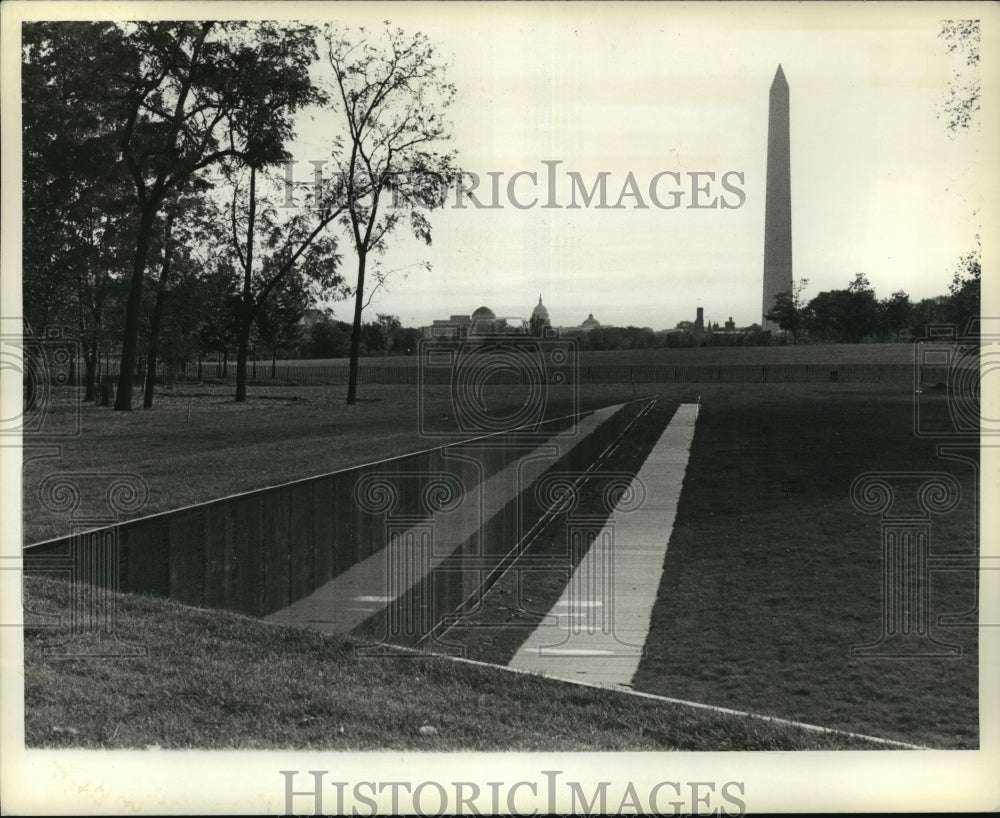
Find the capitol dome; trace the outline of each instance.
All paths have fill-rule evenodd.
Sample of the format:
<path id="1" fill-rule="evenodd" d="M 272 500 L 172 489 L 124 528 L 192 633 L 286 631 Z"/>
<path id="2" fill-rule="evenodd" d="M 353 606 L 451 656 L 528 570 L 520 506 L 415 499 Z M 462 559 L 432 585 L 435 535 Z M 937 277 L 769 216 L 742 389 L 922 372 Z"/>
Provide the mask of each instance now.
<path id="1" fill-rule="evenodd" d="M 547 309 L 543 304 L 541 295 L 540 294 L 538 303 L 533 310 L 531 317 L 534 319 L 541 319 L 548 320 L 549 316 Z"/>
<path id="2" fill-rule="evenodd" d="M 495 319 L 496 317 L 493 311 L 489 308 L 485 306 L 481 306 L 472 313 L 472 319 Z"/>
<path id="3" fill-rule="evenodd" d="M 590 313 L 587 319 L 584 320 L 581 325 L 582 328 L 591 329 L 599 327 L 600 323 L 594 318 L 593 313 Z"/>

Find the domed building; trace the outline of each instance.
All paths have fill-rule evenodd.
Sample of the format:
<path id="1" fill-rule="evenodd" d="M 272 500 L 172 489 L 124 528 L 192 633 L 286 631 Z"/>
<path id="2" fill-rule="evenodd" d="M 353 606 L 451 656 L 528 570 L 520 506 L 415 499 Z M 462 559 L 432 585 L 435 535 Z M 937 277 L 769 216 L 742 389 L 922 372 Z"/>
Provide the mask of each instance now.
<path id="1" fill-rule="evenodd" d="M 582 330 L 589 331 L 601 326 L 600 322 L 595 319 L 593 313 L 590 313 L 587 318 L 581 323 L 580 327 Z"/>
<path id="2" fill-rule="evenodd" d="M 468 335 L 488 335 L 497 332 L 499 325 L 496 318 L 496 314 L 492 310 L 486 306 L 482 306 L 474 310 L 470 317 L 471 319 Z"/>
<path id="3" fill-rule="evenodd" d="M 540 294 L 538 303 L 533 310 L 529 322 L 529 330 L 532 336 L 541 337 L 546 334 L 546 329 L 551 327 L 548 311 L 542 302 L 542 298 Z"/>

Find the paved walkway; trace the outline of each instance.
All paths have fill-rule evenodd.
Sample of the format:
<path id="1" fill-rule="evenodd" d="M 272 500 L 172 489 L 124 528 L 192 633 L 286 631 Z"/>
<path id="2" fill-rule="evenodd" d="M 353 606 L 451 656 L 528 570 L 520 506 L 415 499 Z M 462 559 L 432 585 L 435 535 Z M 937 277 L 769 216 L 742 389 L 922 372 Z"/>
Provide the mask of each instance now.
<path id="1" fill-rule="evenodd" d="M 385 547 L 350 568 L 292 605 L 265 617 L 266 621 L 334 633 L 347 633 L 417 584 L 515 497 L 519 488 L 532 483 L 556 461 L 570 451 L 621 407 L 617 405 L 599 409 L 580 420 L 577 426 L 553 436 L 482 483 L 469 489 L 455 510 L 436 514 L 407 530 Z"/>
<path id="2" fill-rule="evenodd" d="M 698 404 L 681 404 L 633 481 L 633 489 L 645 491 L 645 498 L 635 510 L 626 511 L 621 502 L 576 569 L 562 595 L 550 612 L 547 620 L 533 632 L 512 659 L 508 666 L 553 677 L 615 687 L 629 687 L 640 661 L 660 583 L 698 413 Z"/>

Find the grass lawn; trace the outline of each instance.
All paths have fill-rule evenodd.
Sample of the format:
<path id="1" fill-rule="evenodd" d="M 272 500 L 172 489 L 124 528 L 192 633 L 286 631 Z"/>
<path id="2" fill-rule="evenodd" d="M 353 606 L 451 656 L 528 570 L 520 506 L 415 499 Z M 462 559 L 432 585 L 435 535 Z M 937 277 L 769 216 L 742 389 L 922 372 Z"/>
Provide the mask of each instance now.
<path id="1" fill-rule="evenodd" d="M 681 365 L 752 364 L 907 364 L 913 362 L 913 343 L 888 343 L 884 344 L 819 344 L 760 347 L 707 347 L 596 351 L 584 350 L 579 355 L 579 364 L 606 364 L 618 362 L 635 365 L 660 363 Z M 366 357 L 360 361 L 364 366 L 401 365 L 416 365 L 419 359 L 418 355 L 403 356 Z M 278 366 L 347 367 L 348 358 L 333 359 L 287 360 L 277 362 Z M 258 374 L 262 379 L 270 376 L 270 362 L 265 365 L 258 363 Z M 236 370 L 230 365 L 230 373 Z"/>
<path id="2" fill-rule="evenodd" d="M 972 467 L 935 457 L 935 441 L 917 439 L 912 432 L 912 395 L 897 387 L 837 385 L 761 385 L 706 388 L 646 652 L 633 683 L 637 689 L 945 748 L 978 747 L 978 672 L 976 628 L 931 628 L 937 639 L 963 647 L 959 658 L 850 658 L 850 646 L 874 641 L 880 633 L 881 547 L 879 516 L 856 511 L 848 497 L 851 480 L 867 471 L 943 471 L 953 474 L 963 486 L 963 499 L 957 510 L 933 518 L 931 554 L 975 554 L 975 503 Z M 957 613 L 974 607 L 975 575 L 970 571 L 931 573 L 932 614 Z M 913 498 L 903 494 L 900 505 L 913 509 Z"/>
<path id="3" fill-rule="evenodd" d="M 842 735 L 818 733 L 750 718 L 721 714 L 433 657 L 360 657 L 350 642 L 316 633 L 273 626 L 230 613 L 186 607 L 164 600 L 122 594 L 115 597 L 119 638 L 146 645 L 149 655 L 139 658 L 54 658 L 42 656 L 42 645 L 63 640 L 66 633 L 52 629 L 25 629 L 25 740 L 28 747 L 123 748 L 277 749 L 476 751 L 773 750 L 883 749 L 887 747 Z M 69 615 L 69 584 L 52 579 L 28 577 L 25 600 L 34 611 Z M 435 728 L 433 736 L 420 733 L 425 725 Z"/>

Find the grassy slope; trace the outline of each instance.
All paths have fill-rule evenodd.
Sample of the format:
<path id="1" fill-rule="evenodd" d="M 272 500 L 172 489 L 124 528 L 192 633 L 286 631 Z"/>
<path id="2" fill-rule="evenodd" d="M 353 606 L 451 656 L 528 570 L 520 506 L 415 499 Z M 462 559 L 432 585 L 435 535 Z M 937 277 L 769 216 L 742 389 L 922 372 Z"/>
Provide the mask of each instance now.
<path id="1" fill-rule="evenodd" d="M 973 748 L 978 744 L 976 628 L 933 628 L 937 638 L 963 646 L 963 656 L 949 659 L 851 659 L 850 645 L 872 642 L 880 632 L 881 545 L 879 517 L 853 509 L 848 492 L 852 479 L 866 471 L 947 471 L 961 480 L 965 496 L 958 510 L 933 518 L 931 554 L 974 553 L 973 471 L 968 467 L 935 457 L 934 441 L 916 439 L 911 431 L 912 396 L 903 390 L 845 385 L 750 386 L 706 389 L 645 658 L 633 683 L 639 689 L 941 747 Z M 932 573 L 933 614 L 965 611 L 974 605 L 974 577 L 971 571 Z"/>
<path id="2" fill-rule="evenodd" d="M 316 633 L 276 627 L 229 613 L 200 610 L 157 599 L 125 595 L 115 596 L 120 638 L 148 646 L 146 658 L 71 659 L 43 657 L 42 645 L 62 640 L 60 632 L 27 628 L 25 650 L 25 743 L 32 747 L 135 748 L 282 749 L 519 750 L 524 751 L 781 749 L 885 749 L 860 740 L 709 712 L 432 657 L 358 657 L 350 642 Z M 26 602 L 35 611 L 68 615 L 69 586 L 54 579 L 27 578 Z M 435 726 L 437 735 L 420 735 L 423 725 Z"/>

